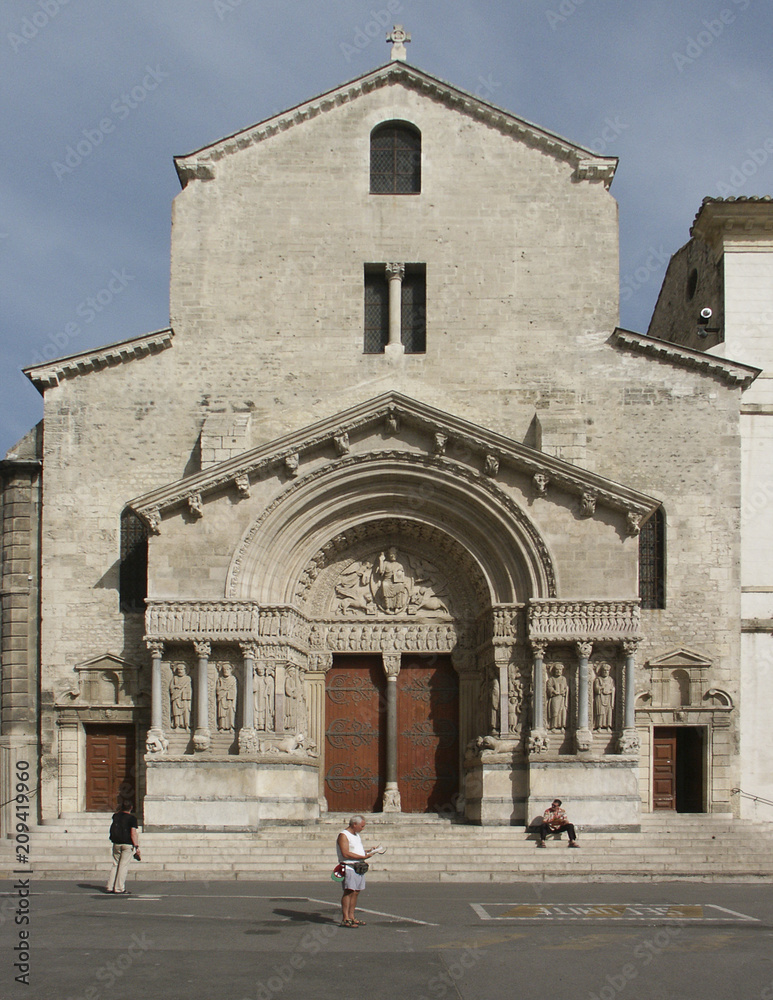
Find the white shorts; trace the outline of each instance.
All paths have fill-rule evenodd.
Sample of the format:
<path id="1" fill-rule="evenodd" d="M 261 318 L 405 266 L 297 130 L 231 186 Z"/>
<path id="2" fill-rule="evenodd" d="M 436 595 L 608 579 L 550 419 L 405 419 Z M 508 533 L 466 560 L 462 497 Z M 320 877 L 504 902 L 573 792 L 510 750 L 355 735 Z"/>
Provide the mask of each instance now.
<path id="1" fill-rule="evenodd" d="M 343 888 L 355 891 L 360 891 L 365 888 L 366 880 L 366 876 L 357 874 L 350 865 L 345 865 L 345 876 Z"/>

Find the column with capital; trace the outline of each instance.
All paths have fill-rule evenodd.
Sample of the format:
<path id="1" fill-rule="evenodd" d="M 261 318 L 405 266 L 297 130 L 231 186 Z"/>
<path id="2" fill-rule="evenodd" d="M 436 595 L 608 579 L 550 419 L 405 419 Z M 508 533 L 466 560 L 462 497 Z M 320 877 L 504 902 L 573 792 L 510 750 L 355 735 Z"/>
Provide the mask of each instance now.
<path id="1" fill-rule="evenodd" d="M 316 745 L 320 760 L 319 775 L 319 804 L 320 812 L 327 812 L 327 801 L 325 795 L 325 770 L 324 766 L 325 744 L 325 679 L 327 672 L 333 667 L 333 654 L 327 651 L 321 652 L 316 650 L 309 653 L 305 675 L 305 688 L 307 695 L 307 713 L 310 741 Z"/>
<path id="2" fill-rule="evenodd" d="M 635 725 L 635 656 L 639 641 L 639 638 L 624 640 L 622 644 L 625 654 L 624 693 L 624 712 L 623 731 L 618 742 L 619 752 L 623 754 L 638 753 L 640 746 L 640 742 Z"/>
<path id="3" fill-rule="evenodd" d="M 547 732 L 545 728 L 544 707 L 545 678 L 544 669 L 544 658 L 547 645 L 547 640 L 538 639 L 532 641 L 533 659 L 532 694 L 532 723 L 528 743 L 528 750 L 530 754 L 540 753 L 547 750 Z"/>
<path id="4" fill-rule="evenodd" d="M 163 730 L 162 687 L 162 661 L 164 646 L 163 641 L 147 640 L 147 646 L 151 654 L 152 661 L 151 686 L 151 727 L 147 734 L 146 745 L 146 752 L 150 754 L 162 753 L 169 747 Z"/>
<path id="5" fill-rule="evenodd" d="M 241 644 L 243 659 L 242 714 L 242 722 L 239 734 L 239 754 L 248 754 L 257 752 L 257 740 L 255 728 L 254 693 L 254 677 L 255 661 L 257 654 L 257 643 L 246 642 Z"/>
<path id="6" fill-rule="evenodd" d="M 388 355 L 401 355 L 405 352 L 401 339 L 402 295 L 402 283 L 405 273 L 405 263 L 387 263 L 385 267 L 389 290 L 389 339 L 384 351 Z"/>
<path id="7" fill-rule="evenodd" d="M 197 656 L 196 713 L 196 726 L 193 739 L 194 749 L 199 752 L 209 750 L 211 736 L 209 728 L 209 683 L 208 673 L 211 645 L 209 641 L 194 641 L 194 647 Z"/>
<path id="8" fill-rule="evenodd" d="M 578 641 L 576 645 L 579 660 L 578 665 L 577 696 L 577 727 L 575 735 L 576 752 L 586 752 L 590 750 L 592 745 L 592 735 L 589 724 L 589 659 L 593 649 L 593 644 L 589 641 Z"/>
<path id="9" fill-rule="evenodd" d="M 387 680 L 386 693 L 386 736 L 387 740 L 386 753 L 386 786 L 384 794 L 382 812 L 401 812 L 401 801 L 397 778 L 397 678 L 400 670 L 401 658 L 401 653 L 389 654 L 383 653 L 382 657 L 383 665 Z"/>

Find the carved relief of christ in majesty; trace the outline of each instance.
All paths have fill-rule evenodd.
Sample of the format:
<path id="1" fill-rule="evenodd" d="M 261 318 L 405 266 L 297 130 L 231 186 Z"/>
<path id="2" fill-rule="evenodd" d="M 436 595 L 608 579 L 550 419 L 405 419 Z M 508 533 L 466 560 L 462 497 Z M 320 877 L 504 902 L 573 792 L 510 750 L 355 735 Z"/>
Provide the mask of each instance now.
<path id="1" fill-rule="evenodd" d="M 406 582 L 405 568 L 397 557 L 397 553 L 395 547 L 390 547 L 385 554 L 380 554 L 377 567 L 373 574 L 375 579 L 380 582 L 381 602 L 383 609 L 389 614 L 398 614 L 406 610 L 410 594 L 409 588 Z"/>

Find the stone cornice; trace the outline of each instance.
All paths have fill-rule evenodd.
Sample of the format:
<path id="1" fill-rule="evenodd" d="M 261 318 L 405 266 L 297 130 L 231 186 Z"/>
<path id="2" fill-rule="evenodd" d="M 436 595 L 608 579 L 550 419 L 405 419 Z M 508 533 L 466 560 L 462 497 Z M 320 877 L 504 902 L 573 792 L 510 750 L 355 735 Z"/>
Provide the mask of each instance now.
<path id="1" fill-rule="evenodd" d="M 385 427 L 387 435 L 398 439 L 408 428 L 426 433 L 426 447 L 430 456 L 435 452 L 437 435 L 441 434 L 459 457 L 455 464 L 472 465 L 481 476 L 490 468 L 489 457 L 494 456 L 498 461 L 495 477 L 500 477 L 507 466 L 527 475 L 547 477 L 546 493 L 556 487 L 578 497 L 593 496 L 598 504 L 631 514 L 635 518 L 645 518 L 659 505 L 659 501 L 560 459 L 545 454 L 495 432 L 395 392 L 389 392 L 221 463 L 205 471 L 172 483 L 132 500 L 129 506 L 147 521 L 153 531 L 159 531 L 161 513 L 179 507 L 188 508 L 190 498 L 226 488 L 238 488 L 236 481 L 269 473 L 287 475 L 287 458 L 297 459 L 296 472 L 306 455 L 329 449 L 331 462 L 338 458 L 335 439 L 345 433 L 353 440 L 356 432 L 378 434 L 380 446 L 374 457 L 382 453 Z"/>
<path id="2" fill-rule="evenodd" d="M 622 329 L 616 328 L 612 337 L 612 343 L 618 347 L 651 356 L 679 367 L 696 370 L 734 387 L 748 388 L 761 372 L 761 369 L 728 360 L 703 352 L 683 347 L 645 335 Z"/>
<path id="3" fill-rule="evenodd" d="M 724 236 L 733 241 L 748 239 L 752 237 L 762 237 L 769 240 L 773 235 L 773 198 L 769 195 L 760 197 L 734 197 L 726 199 L 710 197 L 704 198 L 690 231 L 690 235 L 718 248 Z"/>
<path id="4" fill-rule="evenodd" d="M 575 180 L 601 181 L 608 188 L 613 178 L 618 162 L 617 158 L 600 156 L 549 131 L 539 127 L 419 69 L 401 62 L 391 62 L 383 66 L 275 116 L 191 153 L 174 159 L 181 185 L 185 187 L 192 179 L 211 180 L 215 175 L 214 164 L 225 156 L 262 141 L 320 114 L 354 100 L 364 94 L 395 83 L 399 83 L 472 118 L 571 164 L 575 168 Z"/>
<path id="5" fill-rule="evenodd" d="M 163 329 L 146 335 L 109 345 L 98 349 L 64 357 L 42 365 L 31 366 L 23 369 L 24 373 L 41 393 L 63 380 L 117 365 L 163 351 L 171 346 L 174 335 L 172 329 Z"/>

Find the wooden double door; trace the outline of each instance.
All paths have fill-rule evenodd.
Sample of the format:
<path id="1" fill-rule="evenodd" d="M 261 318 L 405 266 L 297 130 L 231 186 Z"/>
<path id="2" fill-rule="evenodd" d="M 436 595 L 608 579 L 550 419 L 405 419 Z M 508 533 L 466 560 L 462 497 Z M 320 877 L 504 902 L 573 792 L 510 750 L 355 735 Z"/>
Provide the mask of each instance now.
<path id="1" fill-rule="evenodd" d="M 387 683 L 380 656 L 337 656 L 326 679 L 325 762 L 325 792 L 329 810 L 354 813 L 381 811 L 386 780 L 387 756 Z M 448 655 L 410 658 L 404 655 L 397 679 L 397 741 L 396 745 L 397 779 L 403 812 L 426 812 L 449 806 L 459 785 L 458 678 Z"/>
<path id="2" fill-rule="evenodd" d="M 134 725 L 113 724 L 87 724 L 86 728 L 86 810 L 90 812 L 115 812 L 120 800 L 126 800 L 136 806 L 136 746 Z"/>

